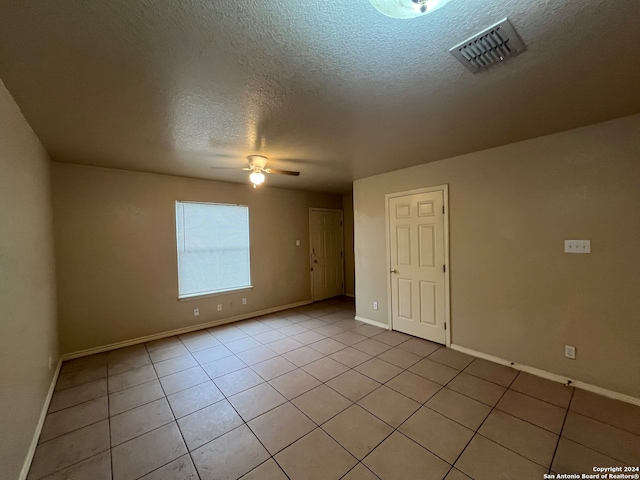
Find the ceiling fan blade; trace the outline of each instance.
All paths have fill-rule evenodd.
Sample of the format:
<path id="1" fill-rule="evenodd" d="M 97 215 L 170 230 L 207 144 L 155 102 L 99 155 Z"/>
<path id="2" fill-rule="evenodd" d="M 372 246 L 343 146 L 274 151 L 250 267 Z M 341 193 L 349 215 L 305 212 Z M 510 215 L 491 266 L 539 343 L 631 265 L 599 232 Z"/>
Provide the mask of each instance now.
<path id="1" fill-rule="evenodd" d="M 243 167 L 245 168 L 239 167 L 225 167 L 211 166 L 208 168 L 213 169 L 219 169 L 217 170 L 224 169 L 228 170 L 247 171 L 252 171 L 255 169 L 248 167 Z"/>
<path id="2" fill-rule="evenodd" d="M 279 174 L 293 176 L 299 176 L 300 174 L 301 173 L 296 171 L 280 170 L 268 168 L 264 170 L 264 171 L 270 174 Z"/>

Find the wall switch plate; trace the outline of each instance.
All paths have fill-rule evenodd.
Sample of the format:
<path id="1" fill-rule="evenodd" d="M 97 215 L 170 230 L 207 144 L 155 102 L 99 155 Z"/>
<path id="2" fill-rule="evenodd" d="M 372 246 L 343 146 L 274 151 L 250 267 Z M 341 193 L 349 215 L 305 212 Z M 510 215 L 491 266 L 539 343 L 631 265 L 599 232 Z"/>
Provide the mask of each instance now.
<path id="1" fill-rule="evenodd" d="M 575 361 L 576 355 L 576 349 L 574 346 L 566 345 L 565 346 L 565 357 L 569 358 L 570 359 L 574 359 Z"/>
<path id="2" fill-rule="evenodd" d="M 193 313 L 193 314 L 195 317 L 199 316 L 200 313 L 198 308 L 194 308 Z"/>
<path id="3" fill-rule="evenodd" d="M 564 240 L 564 253 L 586 254 L 591 253 L 590 244 L 590 240 Z"/>
<path id="4" fill-rule="evenodd" d="M 378 302 L 373 302 L 373 308 L 374 310 L 378 310 Z"/>
<path id="5" fill-rule="evenodd" d="M 300 247 L 299 246 L 301 245 L 300 240 L 296 240 L 296 246 Z"/>
<path id="6" fill-rule="evenodd" d="M 245 305 L 247 304 L 247 299 L 243 297 L 242 300 L 242 304 Z"/>
<path id="7" fill-rule="evenodd" d="M 222 304 L 218 304 L 217 307 L 217 311 L 222 311 Z"/>

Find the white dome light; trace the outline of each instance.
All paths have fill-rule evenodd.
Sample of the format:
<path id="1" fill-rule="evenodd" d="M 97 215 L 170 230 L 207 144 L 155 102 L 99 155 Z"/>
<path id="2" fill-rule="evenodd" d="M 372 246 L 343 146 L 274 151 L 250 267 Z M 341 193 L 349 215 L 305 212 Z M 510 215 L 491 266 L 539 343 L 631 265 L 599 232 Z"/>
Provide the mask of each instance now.
<path id="1" fill-rule="evenodd" d="M 259 185 L 263 183 L 265 179 L 265 175 L 259 171 L 255 171 L 250 174 L 250 180 L 254 185 Z"/>
<path id="2" fill-rule="evenodd" d="M 385 15 L 395 18 L 400 18 L 404 19 L 413 18 L 430 13 L 445 5 L 451 0 L 369 0 L 372 5 L 379 11 Z"/>

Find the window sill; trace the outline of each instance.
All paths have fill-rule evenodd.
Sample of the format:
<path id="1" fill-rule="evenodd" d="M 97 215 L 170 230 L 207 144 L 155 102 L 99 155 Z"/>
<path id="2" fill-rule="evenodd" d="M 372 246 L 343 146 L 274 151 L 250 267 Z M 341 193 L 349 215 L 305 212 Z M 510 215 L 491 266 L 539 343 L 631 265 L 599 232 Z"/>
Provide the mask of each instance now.
<path id="1" fill-rule="evenodd" d="M 250 291 L 253 289 L 253 286 L 249 286 L 243 287 L 237 289 L 214 292 L 193 294 L 180 296 L 178 297 L 178 301 L 185 301 L 196 300 L 209 297 L 213 297 L 238 293 Z"/>

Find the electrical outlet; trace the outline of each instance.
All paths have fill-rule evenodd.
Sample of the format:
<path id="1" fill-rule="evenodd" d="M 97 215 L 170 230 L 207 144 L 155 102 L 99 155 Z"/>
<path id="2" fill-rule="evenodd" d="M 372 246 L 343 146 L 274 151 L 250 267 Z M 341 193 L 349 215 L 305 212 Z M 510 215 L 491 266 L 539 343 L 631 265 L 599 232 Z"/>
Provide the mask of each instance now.
<path id="1" fill-rule="evenodd" d="M 218 304 L 217 307 L 217 311 L 222 311 L 222 304 Z"/>
<path id="2" fill-rule="evenodd" d="M 570 359 L 575 359 L 576 357 L 576 348 L 574 347 L 575 346 L 565 345 L 565 357 L 569 358 Z"/>
<path id="3" fill-rule="evenodd" d="M 193 314 L 195 317 L 199 316 L 200 313 L 198 308 L 194 308 L 193 313 Z"/>
<path id="4" fill-rule="evenodd" d="M 242 300 L 242 304 L 245 305 L 247 304 L 247 299 L 243 297 Z"/>
<path id="5" fill-rule="evenodd" d="M 374 310 L 378 310 L 378 302 L 373 302 L 373 308 Z"/>

